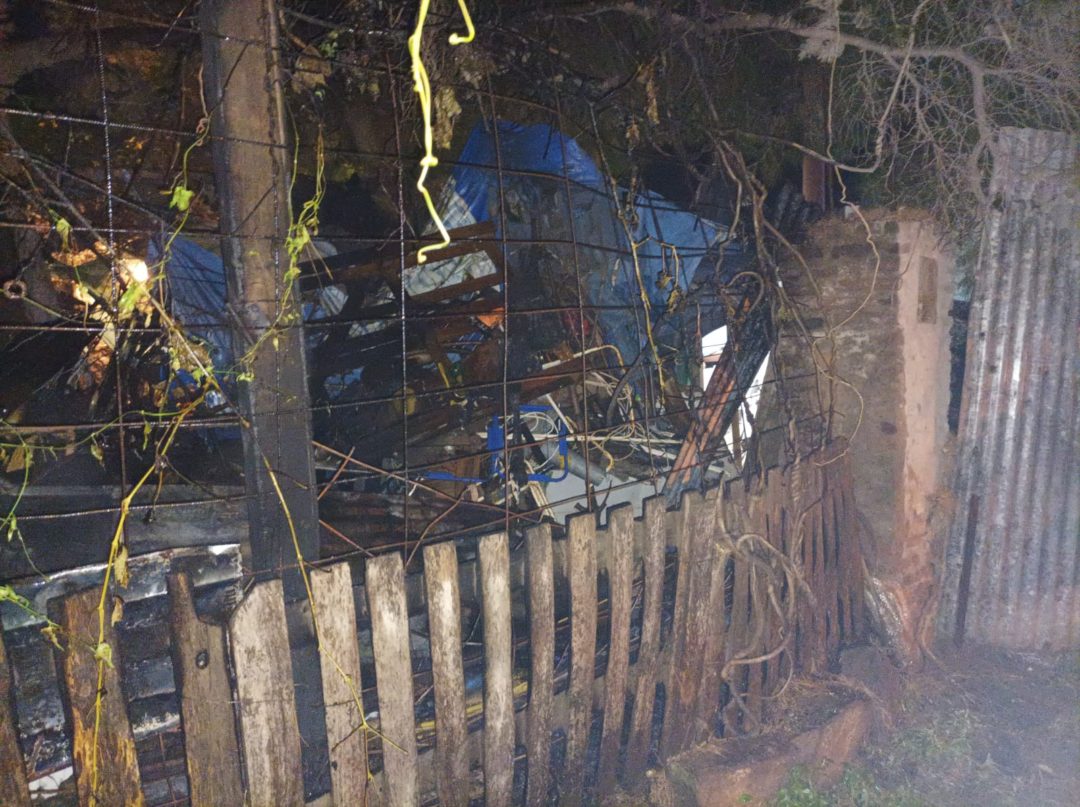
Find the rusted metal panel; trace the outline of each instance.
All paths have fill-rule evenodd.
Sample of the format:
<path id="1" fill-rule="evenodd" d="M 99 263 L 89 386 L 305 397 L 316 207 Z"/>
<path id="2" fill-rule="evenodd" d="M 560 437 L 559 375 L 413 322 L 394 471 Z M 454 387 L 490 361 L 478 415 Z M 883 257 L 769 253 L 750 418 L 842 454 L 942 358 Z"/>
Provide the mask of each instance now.
<path id="1" fill-rule="evenodd" d="M 969 324 L 968 379 L 965 387 L 955 488 L 959 504 L 949 540 L 941 617 L 943 634 L 1014 648 L 1075 647 L 1080 631 L 1080 382 L 1080 189 L 1076 180 L 1078 141 L 1075 136 L 1045 131 L 1008 129 L 1002 132 L 991 190 L 992 205 L 983 239 Z"/>

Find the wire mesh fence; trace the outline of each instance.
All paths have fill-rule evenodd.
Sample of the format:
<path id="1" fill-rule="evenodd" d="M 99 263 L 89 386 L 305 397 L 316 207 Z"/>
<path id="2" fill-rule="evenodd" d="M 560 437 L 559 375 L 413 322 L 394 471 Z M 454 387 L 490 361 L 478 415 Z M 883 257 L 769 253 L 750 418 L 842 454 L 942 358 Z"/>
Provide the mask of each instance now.
<path id="1" fill-rule="evenodd" d="M 537 41 L 517 42 L 503 66 L 441 43 L 461 20 L 432 14 L 425 42 L 433 96 L 427 112 L 403 40 L 411 24 L 398 9 L 259 2 L 247 21 L 230 18 L 226 5 L 47 2 L 10 18 L 1 47 L 22 56 L 5 71 L 0 120 L 0 497 L 6 541 L 0 544 L 6 625 L 31 606 L 24 592 L 56 584 L 67 570 L 90 569 L 101 592 L 101 650 L 107 616 L 125 630 L 137 628 L 141 600 L 127 591 L 137 570 L 196 547 L 234 563 L 232 573 L 208 579 L 205 609 L 223 613 L 249 582 L 335 561 L 403 549 L 407 569 L 416 569 L 424 544 L 496 529 L 520 536 L 525 527 L 642 499 L 717 483 L 761 470 L 755 452 L 766 434 L 786 440 L 791 426 L 768 359 L 779 302 L 766 251 L 737 165 L 706 194 L 664 197 L 641 178 L 692 174 L 692 161 L 641 151 L 633 130 L 575 77 L 555 72 Z M 185 803 L 168 738 L 177 724 L 150 727 L 138 738 L 140 763 L 154 767 L 162 804 Z M 23 749 L 39 777 L 65 759 L 63 731 L 53 725 L 55 754 Z M 778 227 L 810 215 L 789 193 L 768 210 Z M 727 338 L 707 356 L 702 340 L 723 328 Z M 24 628 L 56 625 L 36 610 Z M 771 406 L 757 416 L 752 402 L 762 396 Z"/>

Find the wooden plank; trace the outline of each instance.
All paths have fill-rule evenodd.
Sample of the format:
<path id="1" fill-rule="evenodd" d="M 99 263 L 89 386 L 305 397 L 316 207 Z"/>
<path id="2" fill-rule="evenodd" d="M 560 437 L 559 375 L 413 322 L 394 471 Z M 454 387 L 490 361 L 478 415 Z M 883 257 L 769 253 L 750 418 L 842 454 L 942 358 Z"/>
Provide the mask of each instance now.
<path id="1" fill-rule="evenodd" d="M 665 759 L 685 749 L 698 733 L 696 710 L 701 681 L 708 626 L 709 589 L 711 584 L 713 555 L 711 548 L 714 537 L 717 491 L 713 489 L 706 500 L 696 493 L 683 499 L 683 508 L 690 507 L 690 515 L 681 523 L 686 531 L 684 564 L 687 569 L 681 628 L 678 633 L 677 652 L 672 658 L 662 748 Z"/>
<path id="2" fill-rule="evenodd" d="M 703 496 L 697 491 L 685 493 L 682 497 L 678 509 L 668 516 L 674 518 L 674 528 L 673 539 L 677 549 L 677 567 L 675 600 L 670 638 L 667 653 L 665 676 L 667 699 L 660 745 L 660 757 L 665 759 L 677 750 L 678 739 L 682 726 L 682 713 L 674 693 L 678 691 L 686 653 L 687 629 L 687 612 L 689 605 L 691 575 L 693 567 L 694 537 L 697 526 L 696 521 L 703 504 Z"/>
<path id="3" fill-rule="evenodd" d="M 552 538 L 550 525 L 543 524 L 532 528 L 527 533 L 527 568 L 529 607 L 531 664 L 526 745 L 528 768 L 526 803 L 529 807 L 545 807 L 549 802 L 550 776 L 550 745 L 552 730 L 553 672 L 554 658 L 554 592 Z"/>
<path id="4" fill-rule="evenodd" d="M 750 613 L 749 568 L 745 561 L 736 555 L 733 561 L 734 571 L 732 604 L 725 656 L 727 662 L 746 655 L 750 638 Z M 747 523 L 748 498 L 744 482 L 740 480 L 730 485 L 728 491 L 725 522 L 736 541 L 749 530 Z M 731 679 L 727 682 L 733 693 L 743 696 L 746 690 L 745 682 L 747 673 L 745 665 L 733 665 L 730 670 Z M 741 726 L 742 716 L 737 699 L 733 697 L 725 713 L 725 725 L 730 730 L 738 730 Z"/>
<path id="5" fill-rule="evenodd" d="M 643 534 L 644 587 L 643 618 L 641 644 L 636 665 L 637 676 L 626 763 L 626 779 L 629 785 L 639 785 L 643 782 L 648 763 L 656 686 L 666 541 L 665 518 L 666 499 L 661 496 L 654 496 L 644 501 L 641 527 Z"/>
<path id="6" fill-rule="evenodd" d="M 698 717 L 698 725 L 692 742 L 699 743 L 704 742 L 712 736 L 720 706 L 726 630 L 726 615 L 724 591 L 726 568 L 730 552 L 717 540 L 711 547 L 712 556 L 709 584 L 705 647 L 703 652 L 702 675 L 698 704 L 694 712 Z"/>
<path id="7" fill-rule="evenodd" d="M 415 807 L 419 802 L 419 795 L 410 638 L 402 557 L 397 552 L 369 559 L 366 566 L 366 585 L 371 619 L 382 742 L 385 786 L 385 803 L 390 807 Z"/>
<path id="8" fill-rule="evenodd" d="M 104 640 L 112 650 L 112 663 L 102 665 L 100 687 L 102 692 L 100 721 L 95 755 L 95 706 L 99 689 L 99 666 L 92 649 L 98 645 L 99 629 L 98 606 L 101 589 L 88 589 L 60 599 L 56 619 L 68 640 L 66 649 L 61 658 L 62 679 L 69 722 L 72 728 L 73 759 L 80 807 L 109 807 L 120 804 L 142 807 L 144 803 L 133 738 L 119 677 L 121 662 L 113 629 L 106 618 Z"/>
<path id="9" fill-rule="evenodd" d="M 254 586 L 229 619 L 229 635 L 235 673 L 244 760 L 247 772 L 248 802 L 254 805 L 273 804 L 299 807 L 304 804 L 300 743 L 295 706 L 291 658 L 287 632 L 282 583 L 278 580 L 270 580 Z"/>
<path id="10" fill-rule="evenodd" d="M 786 555 L 786 537 L 784 533 L 784 503 L 786 496 L 786 480 L 783 468 L 771 468 L 765 475 L 763 495 L 762 528 L 767 541 L 779 554 Z M 773 607 L 766 605 L 766 629 L 763 651 L 769 653 L 776 649 L 783 641 L 785 627 Z M 779 685 L 781 666 L 786 663 L 786 654 L 782 651 L 763 663 L 763 695 L 772 695 Z M 790 595 L 778 587 L 774 593 L 779 603 L 783 606 L 783 598 Z M 778 572 L 781 567 L 777 562 L 772 565 Z M 763 594 L 768 597 L 767 587 Z"/>
<path id="11" fill-rule="evenodd" d="M 634 525 L 632 507 L 628 504 L 609 510 L 608 532 L 610 538 L 608 574 L 609 588 L 610 637 L 605 684 L 606 694 L 600 751 L 598 787 L 601 793 L 612 792 L 617 780 L 617 766 L 625 713 L 630 643 L 630 621 L 632 606 Z"/>
<path id="12" fill-rule="evenodd" d="M 28 807 L 30 800 L 25 766 L 18 744 L 18 737 L 14 715 L 14 696 L 11 675 L 4 646 L 2 629 L 0 632 L 0 804 L 15 807 Z"/>
<path id="13" fill-rule="evenodd" d="M 755 658 L 764 654 L 769 634 L 769 622 L 772 616 L 767 599 L 767 580 L 760 574 L 748 579 L 748 607 L 750 634 L 745 645 L 747 658 Z M 762 720 L 763 666 L 761 662 L 747 665 L 746 706 L 753 728 L 759 728 Z M 763 484 L 755 480 L 755 487 L 750 491 L 746 501 L 747 520 L 745 526 L 747 532 L 764 535 L 765 529 Z"/>
<path id="14" fill-rule="evenodd" d="M 333 804 L 342 807 L 366 804 L 368 781 L 367 738 L 362 713 L 362 680 L 351 567 L 346 561 L 311 573 L 312 602 L 317 625 L 323 698 L 326 708 L 325 721 L 330 759 Z"/>
<path id="15" fill-rule="evenodd" d="M 838 525 L 835 503 L 834 478 L 833 469 L 826 465 L 823 475 L 822 525 L 823 540 L 824 582 L 821 603 L 823 611 L 827 617 L 827 652 L 831 659 L 839 649 L 842 627 L 840 623 L 838 601 L 842 569 L 838 551 L 839 543 L 837 535 Z"/>
<path id="16" fill-rule="evenodd" d="M 457 552 L 454 542 L 444 542 L 427 546 L 424 551 L 424 573 L 432 659 L 432 671 L 435 684 L 436 732 L 436 780 L 440 803 L 449 807 L 468 807 L 470 787 L 468 741 L 462 650 L 460 603 Z"/>
<path id="17" fill-rule="evenodd" d="M 233 706 L 233 695 L 227 671 L 227 652 L 224 627 L 204 622 L 197 617 L 194 607 L 192 578 L 186 573 L 172 573 L 167 576 L 172 663 L 179 697 L 189 786 L 189 798 L 192 807 L 214 807 L 225 804 L 241 804 L 243 799 L 239 750 Z"/>
<path id="18" fill-rule="evenodd" d="M 511 615 L 508 538 L 504 532 L 481 537 L 479 546 L 484 642 L 484 766 L 485 804 L 494 807 L 509 805 L 512 797 L 515 741 L 514 732 Z"/>
<path id="19" fill-rule="evenodd" d="M 565 774 L 563 778 L 562 802 L 572 807 L 583 803 L 586 755 L 588 747 L 592 714 L 592 691 L 595 674 L 595 648 L 597 625 L 597 572 L 595 548 L 595 515 L 586 512 L 569 520 L 569 577 L 571 601 L 571 664 L 569 694 L 569 720 Z"/>

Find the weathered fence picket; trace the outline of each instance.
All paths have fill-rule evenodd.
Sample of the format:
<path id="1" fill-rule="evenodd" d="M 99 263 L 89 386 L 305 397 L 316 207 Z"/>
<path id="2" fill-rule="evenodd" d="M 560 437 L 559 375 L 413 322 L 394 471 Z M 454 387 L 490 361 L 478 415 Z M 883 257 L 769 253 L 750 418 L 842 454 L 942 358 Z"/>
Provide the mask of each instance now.
<path id="1" fill-rule="evenodd" d="M 484 765 L 485 803 L 493 807 L 502 807 L 511 803 L 513 781 L 514 747 L 511 614 L 508 537 L 504 532 L 481 537 L 479 549 L 484 636 Z"/>
<path id="2" fill-rule="evenodd" d="M 643 567 L 644 571 L 643 592 L 644 597 L 641 642 L 636 667 L 637 677 L 625 769 L 629 780 L 639 785 L 644 778 L 650 748 L 660 649 L 660 631 L 666 545 L 665 500 L 661 495 L 645 500 L 643 507 Z"/>
<path id="3" fill-rule="evenodd" d="M 565 769 L 560 795 L 562 802 L 572 806 L 582 803 L 586 759 L 592 719 L 597 627 L 597 571 L 595 514 L 587 513 L 571 518 L 568 528 L 568 549 L 571 616 L 571 662 L 569 696 L 569 720 Z"/>
<path id="4" fill-rule="evenodd" d="M 311 578 L 313 612 L 317 621 L 321 674 L 334 806 L 343 807 L 366 803 L 368 783 L 367 737 L 361 713 L 362 677 L 357 633 L 352 571 L 348 563 L 340 563 L 312 573 Z"/>
<path id="5" fill-rule="evenodd" d="M 599 778 L 598 785 L 600 792 L 609 792 L 615 783 L 625 711 L 630 645 L 630 622 L 632 606 L 634 527 L 632 508 L 625 505 L 609 511 L 608 531 L 610 535 L 610 544 L 608 568 L 610 629 L 607 669 L 605 677 L 606 694 L 599 762 Z"/>
<path id="6" fill-rule="evenodd" d="M 107 613 L 104 623 L 104 645 L 98 645 L 100 589 L 89 589 L 61 598 L 56 620 L 67 638 L 67 646 L 61 656 L 61 666 L 72 730 L 73 755 L 78 796 L 80 807 L 102 807 L 119 804 L 141 807 L 144 803 L 133 735 L 126 711 L 119 674 L 121 659 L 115 650 L 118 644 Z M 110 653 L 105 663 L 99 665 L 98 655 L 103 652 Z M 94 717 L 100 691 L 100 722 Z M 87 652 L 87 648 L 96 648 L 95 652 Z"/>
<path id="7" fill-rule="evenodd" d="M 528 771 L 526 801 L 528 807 L 540 807 L 549 803 L 550 777 L 550 746 L 552 734 L 552 718 L 554 651 L 554 593 L 552 535 L 549 523 L 530 528 L 527 534 L 527 575 L 531 662 L 529 684 L 526 746 Z"/>
<path id="8" fill-rule="evenodd" d="M 427 546 L 424 551 L 424 570 L 435 695 L 436 723 L 436 778 L 440 803 L 449 807 L 468 807 L 470 793 L 468 739 L 462 652 L 461 623 L 457 551 L 455 545 L 451 542 Z"/>
<path id="9" fill-rule="evenodd" d="M 281 580 L 270 580 L 255 585 L 233 613 L 228 626 L 235 675 L 244 762 L 247 770 L 248 802 L 254 805 L 281 805 L 285 807 L 300 807 L 304 804 L 300 741 L 294 698 L 292 669 Z"/>
<path id="10" fill-rule="evenodd" d="M 223 804 L 241 804 L 243 797 L 239 750 L 232 705 L 232 691 L 227 668 L 227 653 L 224 628 L 201 621 L 195 613 L 192 583 L 188 574 L 177 573 L 168 575 L 167 582 L 170 616 L 171 657 L 180 699 L 180 706 L 191 807 L 216 807 Z"/>
<path id="11" fill-rule="evenodd" d="M 390 807 L 415 807 L 419 802 L 419 793 L 412 665 L 403 561 L 398 553 L 379 556 L 369 560 L 366 567 L 366 586 L 372 625 L 372 641 L 374 650 L 386 803 Z"/>
<path id="12" fill-rule="evenodd" d="M 367 613 L 356 613 L 357 586 L 348 560 L 311 571 L 312 607 L 319 643 L 333 803 L 414 807 L 436 796 L 440 804 L 464 807 L 480 794 L 475 760 L 481 759 L 485 803 L 504 806 L 513 802 L 517 743 L 524 744 L 527 778 L 522 801 L 532 807 L 549 804 L 553 786 L 562 805 L 590 802 L 588 764 L 598 764 L 595 788 L 601 793 L 641 786 L 659 725 L 661 761 L 711 736 L 719 724 L 724 732 L 753 731 L 771 718 L 765 705 L 794 672 L 820 670 L 862 626 L 861 571 L 849 460 L 836 449 L 750 482 L 736 481 L 706 494 L 687 493 L 675 511 L 667 511 L 662 495 L 646 500 L 639 521 L 628 506 L 612 508 L 603 530 L 592 512 L 570 518 L 564 538 L 545 523 L 527 529 L 523 552 L 512 554 L 507 533 L 488 534 L 476 541 L 476 560 L 458 561 L 474 544 L 439 543 L 423 548 L 423 575 L 406 578 L 402 555 L 393 552 L 364 560 Z M 190 804 L 303 805 L 301 755 L 282 587 L 278 580 L 255 584 L 228 620 L 232 665 L 227 660 L 224 630 L 197 618 L 189 577 L 177 572 L 167 578 L 171 650 L 184 734 Z M 122 695 L 118 649 L 106 670 L 95 792 L 89 764 L 97 686 L 98 589 L 65 597 L 56 610 L 68 647 L 60 658 L 73 732 L 76 781 L 81 805 L 142 804 L 135 746 Z M 0 697 L 0 744 L 8 776 L 0 786 L 3 803 L 28 804 L 25 778 L 20 781 L 8 702 Z M 366 730 L 361 661 L 373 659 L 378 716 Z M 410 616 L 420 618 L 426 603 L 430 670 L 420 655 L 415 669 Z M 557 729 L 567 732 L 562 765 L 554 779 L 551 765 Z M 433 688 L 435 724 L 416 722 Z M 9 673 L 0 643 L 0 695 L 5 696 Z M 382 762 L 382 773 L 370 787 L 369 754 Z M 514 640 L 512 627 L 527 616 L 529 636 Z M 513 680 L 515 655 L 529 667 L 522 681 Z M 600 720 L 598 755 L 589 748 L 597 716 Z M 607 602 L 598 602 L 599 578 L 607 575 Z M 664 592 L 668 566 L 674 562 L 674 591 Z M 639 607 L 641 621 L 635 656 L 633 625 Z M 663 713 L 656 713 L 660 685 L 666 696 Z M 464 630 L 463 613 L 483 631 Z M 116 649 L 110 625 L 105 640 Z M 483 678 L 473 677 L 482 658 Z"/>

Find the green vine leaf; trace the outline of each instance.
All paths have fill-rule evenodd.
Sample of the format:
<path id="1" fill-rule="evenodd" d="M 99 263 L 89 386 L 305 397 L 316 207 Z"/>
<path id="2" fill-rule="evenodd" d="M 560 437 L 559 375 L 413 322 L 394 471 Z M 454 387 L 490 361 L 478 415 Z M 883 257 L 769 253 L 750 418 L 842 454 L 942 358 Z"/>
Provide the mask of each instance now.
<path id="1" fill-rule="evenodd" d="M 117 309 L 118 318 L 125 319 L 131 315 L 138 301 L 145 291 L 144 287 L 138 283 L 131 283 L 121 296 L 118 302 Z"/>
<path id="2" fill-rule="evenodd" d="M 50 622 L 47 626 L 41 629 L 41 635 L 48 641 L 58 650 L 63 651 L 64 649 L 59 640 L 59 625 Z"/>
<path id="3" fill-rule="evenodd" d="M 93 647 L 93 654 L 94 658 L 105 663 L 111 669 L 113 668 L 112 647 L 106 642 L 102 642 Z"/>
<path id="4" fill-rule="evenodd" d="M 185 212 L 189 209 L 191 201 L 194 195 L 194 191 L 190 190 L 184 184 L 178 184 L 173 189 L 169 204 L 169 208 L 175 208 L 181 212 Z"/>
<path id="5" fill-rule="evenodd" d="M 55 229 L 61 239 L 62 250 L 66 252 L 69 250 L 72 227 L 69 221 L 63 217 L 58 217 L 55 223 Z"/>

